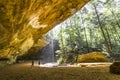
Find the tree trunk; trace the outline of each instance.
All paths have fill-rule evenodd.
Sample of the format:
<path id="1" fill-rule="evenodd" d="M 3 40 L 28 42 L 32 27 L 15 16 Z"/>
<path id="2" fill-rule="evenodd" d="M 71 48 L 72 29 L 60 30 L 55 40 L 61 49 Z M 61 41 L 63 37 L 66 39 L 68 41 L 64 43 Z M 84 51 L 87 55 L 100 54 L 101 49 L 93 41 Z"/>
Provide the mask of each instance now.
<path id="1" fill-rule="evenodd" d="M 108 38 L 111 51 L 112 53 L 112 48 L 111 39 L 108 31 L 107 28 L 103 28 L 107 31 L 106 32 Z"/>
<path id="2" fill-rule="evenodd" d="M 89 45 L 87 36 L 86 29 L 85 27 L 84 29 L 85 39 L 86 39 L 87 51 L 89 54 Z"/>
<path id="3" fill-rule="evenodd" d="M 99 17 L 97 9 L 95 4 L 93 4 L 95 11 L 98 21 L 100 28 L 101 31 L 104 39 L 107 50 L 108 53 L 111 53 L 111 51 L 107 37 L 106 37 L 102 26 L 103 26 L 100 20 L 100 17 Z"/>

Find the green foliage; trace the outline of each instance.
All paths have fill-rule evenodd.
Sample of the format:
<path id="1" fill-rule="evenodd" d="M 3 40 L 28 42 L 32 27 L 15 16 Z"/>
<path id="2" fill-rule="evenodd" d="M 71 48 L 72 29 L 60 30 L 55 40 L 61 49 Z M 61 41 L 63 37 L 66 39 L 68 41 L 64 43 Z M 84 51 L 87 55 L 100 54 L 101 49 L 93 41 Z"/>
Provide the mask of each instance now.
<path id="1" fill-rule="evenodd" d="M 104 56 L 104 55 L 99 52 L 91 52 L 93 53 L 89 53 L 81 55 L 78 56 L 77 62 L 105 62 L 109 60 Z"/>
<path id="2" fill-rule="evenodd" d="M 67 55 L 66 62 L 67 63 L 75 63 L 76 61 L 76 57 L 74 53 L 70 53 Z"/>
<path id="3" fill-rule="evenodd" d="M 64 56 L 62 51 L 61 50 L 57 50 L 56 52 L 59 58 L 57 61 L 58 64 L 62 64 L 64 59 L 63 58 Z"/>
<path id="4" fill-rule="evenodd" d="M 69 58 L 69 55 L 68 55 L 71 50 L 77 51 L 77 53 L 73 52 L 75 53 L 73 55 L 75 56 L 79 54 L 87 53 L 89 52 L 96 51 L 98 50 L 93 50 L 93 48 L 100 49 L 100 51 L 108 52 L 108 49 L 110 49 L 110 55 L 114 56 L 115 54 L 119 54 L 120 56 L 120 26 L 119 22 L 120 22 L 119 18 L 120 14 L 119 9 L 120 5 L 118 5 L 119 1 L 113 0 L 106 1 L 100 0 L 92 0 L 91 2 L 86 5 L 86 6 L 82 8 L 82 10 L 77 13 L 67 20 L 61 24 L 59 34 L 58 36 L 61 50 L 62 50 L 65 56 L 66 54 Z M 95 9 L 93 5 L 94 4 L 95 4 L 98 12 L 98 15 L 97 17 L 96 14 Z M 100 21 L 99 20 L 98 22 L 98 17 L 99 15 Z M 101 27 L 99 23 L 100 22 L 101 23 Z M 103 31 L 101 31 L 101 29 L 102 27 Z M 103 35 L 104 32 L 104 37 Z M 107 41 L 107 45 L 106 43 Z"/>
<path id="5" fill-rule="evenodd" d="M 62 57 L 60 57 L 57 61 L 58 64 L 62 64 L 64 62 Z"/>
<path id="6" fill-rule="evenodd" d="M 57 62 L 60 64 L 65 62 L 66 63 L 72 63 L 76 61 L 76 57 L 74 53 L 74 51 L 70 51 L 65 53 L 64 54 L 62 50 L 57 50 L 56 52 L 59 58 Z"/>

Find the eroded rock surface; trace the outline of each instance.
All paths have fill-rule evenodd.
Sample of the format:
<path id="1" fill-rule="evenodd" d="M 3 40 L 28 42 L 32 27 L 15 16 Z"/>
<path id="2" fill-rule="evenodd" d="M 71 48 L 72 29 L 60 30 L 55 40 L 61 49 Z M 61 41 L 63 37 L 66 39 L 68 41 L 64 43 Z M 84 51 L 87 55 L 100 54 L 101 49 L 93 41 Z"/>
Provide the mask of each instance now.
<path id="1" fill-rule="evenodd" d="M 89 0 L 0 0 L 0 56 L 1 58 L 5 58 L 16 59 L 16 57 L 26 53 L 27 51 L 33 47 L 43 47 L 46 43 L 42 40 L 42 36 L 46 33 L 56 25 L 60 23 L 69 17 L 74 14 L 84 6 Z"/>

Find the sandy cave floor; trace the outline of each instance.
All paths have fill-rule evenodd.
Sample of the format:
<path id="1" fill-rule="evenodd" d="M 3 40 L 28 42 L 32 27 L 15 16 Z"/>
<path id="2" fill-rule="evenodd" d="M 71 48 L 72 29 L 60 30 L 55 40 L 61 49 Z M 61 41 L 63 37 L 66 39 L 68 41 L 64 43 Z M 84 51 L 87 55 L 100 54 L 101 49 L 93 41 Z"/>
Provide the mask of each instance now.
<path id="1" fill-rule="evenodd" d="M 40 67 L 37 63 L 36 61 L 34 65 L 35 66 L 31 66 L 31 62 L 24 62 L 26 63 L 21 63 L 7 66 L 3 67 L 0 67 L 0 80 L 120 80 L 120 75 L 116 75 L 109 72 L 109 66 L 112 64 L 110 63 L 84 63 L 72 65 L 65 66 L 51 67 Z"/>

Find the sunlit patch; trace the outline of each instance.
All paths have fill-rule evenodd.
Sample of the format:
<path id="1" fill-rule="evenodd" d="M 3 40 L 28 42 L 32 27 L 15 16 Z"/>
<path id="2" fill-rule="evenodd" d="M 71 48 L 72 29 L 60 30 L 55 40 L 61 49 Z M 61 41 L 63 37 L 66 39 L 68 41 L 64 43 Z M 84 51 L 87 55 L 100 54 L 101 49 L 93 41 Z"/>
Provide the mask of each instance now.
<path id="1" fill-rule="evenodd" d="M 39 19 L 39 17 L 37 16 L 35 17 L 34 17 L 30 20 L 29 24 L 34 28 L 40 29 L 38 28 L 44 28 L 48 26 L 45 24 L 40 24 Z"/>
<path id="2" fill-rule="evenodd" d="M 43 67 L 57 67 L 59 65 L 56 63 L 44 63 L 46 64 L 41 64 L 38 66 Z"/>
<path id="3" fill-rule="evenodd" d="M 75 9 L 77 8 L 73 8 L 72 10 L 71 8 L 71 14 L 75 14 L 77 10 Z"/>
<path id="4" fill-rule="evenodd" d="M 46 24 L 43 24 L 38 26 L 40 29 L 41 27 L 44 28 L 48 26 Z"/>
<path id="5" fill-rule="evenodd" d="M 99 62 L 101 63 L 98 62 L 94 63 L 96 62 L 92 63 L 77 63 L 70 65 L 67 66 L 70 67 L 108 67 L 113 63 L 107 62 Z"/>

